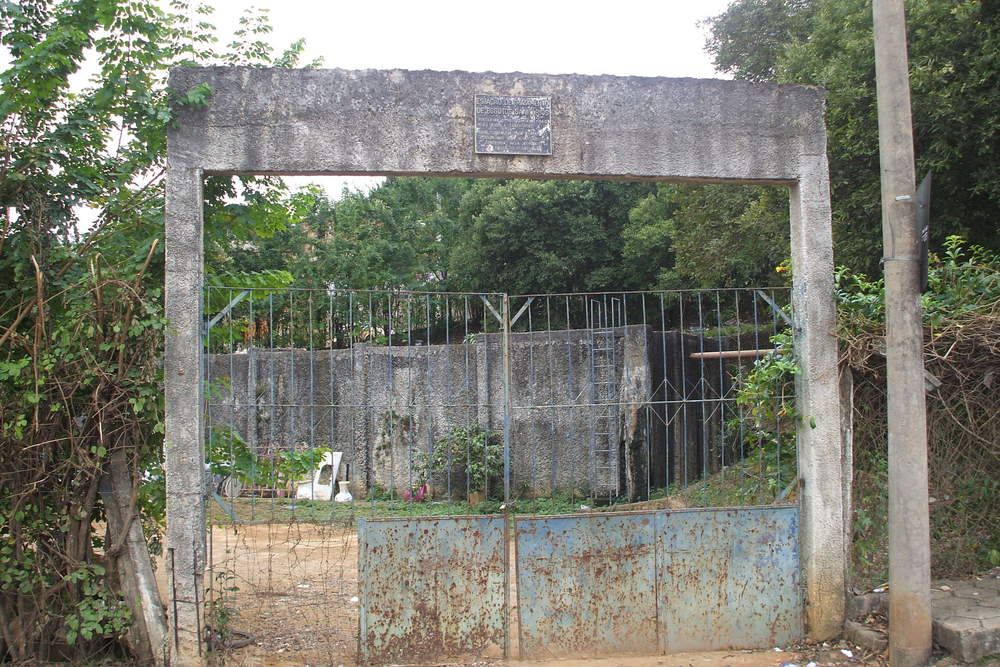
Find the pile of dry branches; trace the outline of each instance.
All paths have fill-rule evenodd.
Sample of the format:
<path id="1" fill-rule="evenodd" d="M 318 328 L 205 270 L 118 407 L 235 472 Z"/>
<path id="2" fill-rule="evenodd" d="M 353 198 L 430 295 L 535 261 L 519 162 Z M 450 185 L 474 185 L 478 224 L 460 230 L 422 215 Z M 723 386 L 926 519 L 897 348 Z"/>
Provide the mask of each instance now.
<path id="1" fill-rule="evenodd" d="M 925 357 L 932 551 L 932 566 L 935 577 L 962 576 L 996 563 L 1000 556 L 1000 298 L 960 313 L 925 329 Z M 886 511 L 887 487 L 886 449 L 885 350 L 884 331 L 877 327 L 841 332 L 842 360 L 855 374 L 854 420 L 855 494 L 855 569 L 860 580 L 874 583 L 885 570 Z"/>

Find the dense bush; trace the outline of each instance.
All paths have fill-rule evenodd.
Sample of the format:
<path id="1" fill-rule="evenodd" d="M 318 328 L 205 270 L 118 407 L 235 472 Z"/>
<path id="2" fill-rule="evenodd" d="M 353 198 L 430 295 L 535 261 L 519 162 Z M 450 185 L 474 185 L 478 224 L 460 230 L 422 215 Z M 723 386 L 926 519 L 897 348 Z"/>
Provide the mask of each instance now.
<path id="1" fill-rule="evenodd" d="M 301 44 L 274 61 L 258 36 L 270 28 L 255 15 L 245 16 L 227 53 L 216 53 L 202 12 L 192 16 L 183 2 L 161 3 L 150 0 L 37 0 L 0 3 L 0 44 L 8 60 L 0 74 L 0 536 L 0 660 L 65 658 L 83 662 L 117 649 L 125 638 L 133 660 L 149 659 L 163 647 L 149 645 L 130 622 L 138 611 L 155 615 L 161 610 L 143 610 L 138 596 L 124 594 L 123 570 L 149 566 L 148 553 L 132 554 L 125 540 L 134 521 L 141 521 L 150 550 L 158 549 L 163 515 L 161 358 L 163 346 L 163 203 L 167 129 L 176 105 L 203 103 L 210 91 L 200 87 L 172 96 L 165 85 L 169 67 L 194 62 L 260 62 L 280 66 L 293 64 Z M 231 179 L 214 178 L 206 188 L 206 245 L 211 249 L 237 234 L 264 234 L 284 224 L 280 209 L 259 205 L 252 214 L 226 200 L 235 190 Z M 266 205 L 266 181 L 244 199 Z M 92 79 L 84 81 L 85 63 L 96 68 Z"/>
<path id="2" fill-rule="evenodd" d="M 1000 313 L 1000 256 L 955 236 L 946 239 L 942 256 L 931 255 L 928 291 L 922 296 L 926 379 L 932 566 L 934 576 L 962 576 L 1000 563 Z M 835 274 L 842 370 L 850 370 L 854 381 L 853 444 L 853 577 L 856 585 L 876 585 L 887 580 L 888 494 L 885 312 L 883 280 L 873 280 L 842 267 Z M 750 370 L 738 378 L 738 402 L 746 408 L 741 426 L 751 450 L 748 461 L 765 460 L 773 452 L 782 452 L 784 463 L 769 462 L 767 479 L 788 480 L 793 473 L 794 435 L 790 429 L 775 429 L 779 414 L 798 421 L 789 388 L 799 367 L 787 354 L 773 353 L 757 361 Z M 790 349 L 789 335 L 785 332 L 773 339 L 779 351 Z M 753 488 L 751 475 L 739 491 Z"/>
<path id="3" fill-rule="evenodd" d="M 929 471 L 931 506 L 932 569 L 935 576 L 957 576 L 1000 563 L 1000 339 L 1000 256 L 977 246 L 969 246 L 956 236 L 947 238 L 943 255 L 931 258 L 928 292 L 923 295 Z M 876 584 L 885 579 L 887 567 L 887 478 L 884 315 L 883 284 L 843 270 L 837 274 L 842 360 L 853 372 L 855 385 L 854 416 L 854 574 L 860 583 Z"/>

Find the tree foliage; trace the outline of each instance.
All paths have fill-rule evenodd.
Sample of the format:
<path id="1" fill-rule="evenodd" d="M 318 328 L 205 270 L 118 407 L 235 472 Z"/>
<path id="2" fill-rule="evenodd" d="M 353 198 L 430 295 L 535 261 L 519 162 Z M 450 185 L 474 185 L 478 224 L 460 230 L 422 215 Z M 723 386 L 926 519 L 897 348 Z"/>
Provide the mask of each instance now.
<path id="1" fill-rule="evenodd" d="M 651 185 L 582 181 L 535 181 L 515 180 L 506 182 L 481 181 L 475 183 L 462 198 L 456 239 L 449 263 L 450 285 L 463 290 L 502 291 L 522 294 L 552 292 L 598 291 L 620 287 L 622 231 L 632 207 Z"/>
<path id="2" fill-rule="evenodd" d="M 737 0 L 722 14 L 709 21 L 712 35 L 707 46 L 720 70 L 741 78 L 822 85 L 827 89 L 829 145 L 836 254 L 839 262 L 868 273 L 876 271 L 881 246 L 880 189 L 871 2 L 864 0 Z M 994 167 L 1000 123 L 1000 28 L 996 4 L 977 0 L 946 2 L 911 0 L 906 3 L 917 172 L 934 171 L 931 238 L 939 246 L 948 235 L 957 234 L 988 248 L 1000 248 L 1000 234 L 994 216 L 1000 202 L 1000 179 Z"/>
<path id="3" fill-rule="evenodd" d="M 10 60 L 0 77 L 0 405 L 0 655 L 21 659 L 44 654 L 52 643 L 74 644 L 80 661 L 108 648 L 126 631 L 138 601 L 123 597 L 117 578 L 125 531 L 98 534 L 94 524 L 118 512 L 127 522 L 142 521 L 151 547 L 158 545 L 164 502 L 156 484 L 139 484 L 145 478 L 157 480 L 162 441 L 162 395 L 159 358 L 162 353 L 163 193 L 166 129 L 172 118 L 171 104 L 200 104 L 211 91 L 199 88 L 171 97 L 166 88 L 167 69 L 176 64 L 246 58 L 245 41 L 261 27 L 258 21 L 222 53 L 214 52 L 208 28 L 185 18 L 187 6 L 176 2 L 168 11 L 152 0 L 34 0 L 0 3 L 0 38 Z M 282 224 L 267 182 L 236 184 L 227 181 L 209 185 L 209 247 L 217 247 L 220 224 L 237 227 L 244 236 L 272 233 Z M 131 493 L 102 492 L 114 464 L 121 463 Z M 259 200 L 250 210 L 222 198 L 239 186 Z M 253 50 L 252 55 L 274 65 L 269 55 Z M 294 48 L 278 59 L 295 60 Z"/>
<path id="4" fill-rule="evenodd" d="M 712 29 L 705 48 L 713 54 L 716 68 L 737 78 L 753 81 L 772 81 L 778 76 L 778 63 L 788 44 L 802 41 L 808 37 L 813 11 L 811 0 L 737 0 L 724 13 L 706 21 Z"/>
<path id="5" fill-rule="evenodd" d="M 344 191 L 336 202 L 317 185 L 310 185 L 290 193 L 268 192 L 280 195 L 270 204 L 282 221 L 280 229 L 246 236 L 228 232 L 207 260 L 222 273 L 273 270 L 287 270 L 293 275 L 297 286 L 323 288 L 334 286 L 356 289 L 391 289 L 420 287 L 447 277 L 447 248 L 453 237 L 454 213 L 444 208 L 456 208 L 462 193 L 449 193 L 462 187 L 462 182 L 451 179 L 391 179 L 371 193 Z M 259 203 L 248 200 L 240 206 L 249 211 L 259 211 Z"/>
<path id="6" fill-rule="evenodd" d="M 346 192 L 336 202 L 315 185 L 268 203 L 287 212 L 289 224 L 272 235 L 227 236 L 228 245 L 217 253 L 216 272 L 286 269 L 300 286 L 366 289 L 437 289 L 523 293 L 728 287 L 774 284 L 774 268 L 789 256 L 787 195 L 778 188 L 739 186 L 703 186 L 637 183 L 420 178 L 392 178 L 369 193 Z"/>
<path id="7" fill-rule="evenodd" d="M 4 641 L 12 655 L 22 659 L 57 636 L 91 650 L 98 639 L 119 634 L 130 610 L 104 582 L 105 566 L 90 566 L 102 537 L 92 533 L 91 521 L 104 515 L 98 491 L 108 461 L 118 450 L 127 449 L 131 467 L 141 467 L 153 455 L 161 413 L 155 359 L 163 319 L 158 290 L 146 280 L 162 270 L 162 254 L 157 243 L 164 130 L 170 116 L 165 91 L 152 83 L 182 52 L 180 38 L 154 4 L 81 1 L 50 6 L 46 3 L 5 3 L 0 10 L 0 30 L 13 64 L 0 75 L 3 134 L 0 191 L 5 217 L 0 243 L 0 350 L 0 430 L 6 444 L 0 452 L 0 605 Z M 98 54 L 100 73 L 82 92 L 74 92 L 71 81 L 91 48 Z M 84 204 L 101 210 L 91 230 L 81 233 L 77 209 Z"/>
<path id="8" fill-rule="evenodd" d="M 788 208 L 787 194 L 775 188 L 740 186 L 699 186 L 660 184 L 656 192 L 647 196 L 631 211 L 629 223 L 625 229 L 624 263 L 626 272 L 636 284 L 654 286 L 659 289 L 762 286 L 776 283 L 775 267 L 789 257 Z"/>

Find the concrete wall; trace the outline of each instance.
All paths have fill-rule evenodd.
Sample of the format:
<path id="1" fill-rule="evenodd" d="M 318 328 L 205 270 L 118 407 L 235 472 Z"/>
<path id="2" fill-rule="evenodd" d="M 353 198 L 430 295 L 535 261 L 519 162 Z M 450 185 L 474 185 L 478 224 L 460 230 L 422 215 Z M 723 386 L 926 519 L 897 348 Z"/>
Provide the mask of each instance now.
<path id="1" fill-rule="evenodd" d="M 544 496 L 559 491 L 640 499 L 652 488 L 691 483 L 732 463 L 736 454 L 719 448 L 722 423 L 735 414 L 733 397 L 720 401 L 729 391 L 733 362 L 692 360 L 691 352 L 735 348 L 728 339 L 657 331 L 648 326 L 635 325 L 594 331 L 587 329 L 516 334 L 511 335 L 511 486 L 517 496 Z M 418 485 L 415 454 L 429 451 L 455 427 L 474 425 L 499 433 L 503 428 L 503 351 L 499 334 L 479 335 L 471 344 L 389 347 L 357 343 L 351 350 L 251 349 L 244 353 L 206 357 L 210 426 L 233 426 L 250 447 L 263 455 L 290 448 L 328 447 L 343 452 L 355 494 L 363 495 L 377 486 L 400 493 Z M 437 494 L 461 498 L 468 490 L 463 470 L 457 465 L 450 476 L 437 475 L 433 483 Z"/>
<path id="2" fill-rule="evenodd" d="M 234 427 L 255 451 L 264 454 L 291 448 L 328 447 L 344 453 L 354 492 L 362 494 L 377 486 L 399 492 L 416 487 L 413 454 L 428 451 L 454 427 L 475 424 L 493 432 L 503 430 L 503 351 L 499 334 L 479 335 L 471 344 L 390 347 L 361 344 L 343 350 L 259 350 L 206 357 L 206 377 L 209 388 L 209 425 Z M 678 385 L 679 377 L 665 384 L 653 350 L 663 349 L 659 335 L 643 325 L 611 329 L 512 334 L 510 350 L 513 408 L 511 424 L 512 488 L 519 494 L 532 496 L 572 489 L 582 493 L 642 496 L 649 482 L 646 449 L 661 451 L 667 432 L 629 421 L 644 419 L 654 397 L 653 386 Z M 439 476 L 434 485 L 438 493 L 464 497 L 467 488 L 460 468 L 449 479 Z M 693 415 L 689 439 L 700 452 Z M 697 384 L 692 371 L 689 385 Z"/>

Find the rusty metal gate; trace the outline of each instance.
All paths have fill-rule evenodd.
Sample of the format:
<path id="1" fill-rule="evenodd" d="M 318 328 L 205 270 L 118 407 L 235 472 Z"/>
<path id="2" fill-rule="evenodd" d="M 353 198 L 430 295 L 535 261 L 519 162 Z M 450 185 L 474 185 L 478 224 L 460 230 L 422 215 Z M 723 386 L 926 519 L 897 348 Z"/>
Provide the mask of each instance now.
<path id="1" fill-rule="evenodd" d="M 506 655 L 509 617 L 507 539 L 506 521 L 502 515 L 359 520 L 359 568 L 362 606 L 360 616 L 359 653 L 364 663 L 415 663 L 435 660 L 442 656 L 481 655 Z"/>
<path id="2" fill-rule="evenodd" d="M 652 654 L 658 651 L 656 619 L 657 597 L 655 513 L 629 513 L 619 514 L 520 518 L 516 520 L 517 585 L 519 614 L 519 646 L 521 655 L 529 657 L 555 657 L 633 653 Z"/>
<path id="3" fill-rule="evenodd" d="M 799 577 L 798 538 L 798 508 L 794 506 L 700 509 L 594 515 L 517 518 L 516 523 L 520 657 L 532 658 L 666 653 L 675 651 L 744 648 L 780 645 L 802 636 L 802 598 Z"/>
<path id="4" fill-rule="evenodd" d="M 801 638 L 803 634 L 803 597 L 799 572 L 799 510 L 797 506 L 779 506 L 729 509 L 691 510 L 659 514 L 657 518 L 659 614 L 660 640 L 662 650 L 714 649 L 777 646 Z"/>
<path id="5" fill-rule="evenodd" d="M 500 335 L 477 338 L 483 353 L 504 361 L 502 373 L 485 373 L 483 396 L 503 397 L 496 409 L 505 436 L 504 501 L 509 514 L 469 518 L 360 520 L 360 657 L 374 663 L 488 657 L 555 658 L 762 647 L 783 644 L 803 636 L 803 600 L 799 559 L 799 508 L 786 500 L 794 477 L 794 430 L 778 409 L 764 427 L 735 400 L 735 386 L 755 359 L 773 352 L 768 339 L 789 324 L 780 293 L 758 291 L 683 294 L 600 294 L 504 297 L 502 310 L 483 300 L 503 329 Z M 590 510 L 591 506 L 648 497 L 654 487 L 697 490 L 686 501 L 711 503 L 712 485 L 742 485 L 741 500 L 761 506 L 615 512 Z M 520 499 L 556 495 L 559 489 L 578 488 L 587 513 L 550 516 L 519 515 Z"/>
<path id="6" fill-rule="evenodd" d="M 514 518 L 517 627 L 517 652 L 521 658 L 535 658 L 667 653 L 675 651 L 750 648 L 780 645 L 803 637 L 798 540 L 799 513 L 796 505 L 765 507 L 697 509 Z M 509 575 L 506 521 L 503 516 L 360 521 L 361 657 L 369 662 L 416 662 L 450 656 L 510 655 Z"/>

